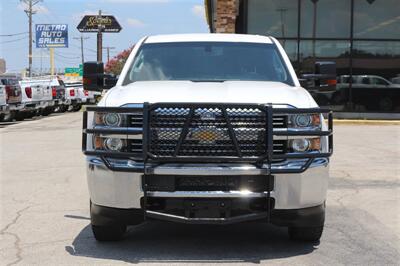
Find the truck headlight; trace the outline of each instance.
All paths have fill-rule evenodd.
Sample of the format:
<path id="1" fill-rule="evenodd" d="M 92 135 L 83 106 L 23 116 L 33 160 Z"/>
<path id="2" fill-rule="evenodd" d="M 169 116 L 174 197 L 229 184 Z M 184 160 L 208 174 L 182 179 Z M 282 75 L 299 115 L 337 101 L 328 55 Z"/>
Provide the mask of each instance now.
<path id="1" fill-rule="evenodd" d="M 116 138 L 106 138 L 104 141 L 104 146 L 107 150 L 114 151 L 121 151 L 124 145 L 123 140 Z"/>
<path id="2" fill-rule="evenodd" d="M 99 136 L 95 136 L 94 138 L 94 142 L 93 142 L 95 150 L 106 150 L 115 152 L 119 152 L 123 150 L 126 146 L 126 141 L 122 139 L 116 138 L 107 138 Z"/>
<path id="3" fill-rule="evenodd" d="M 126 116 L 121 114 L 115 113 L 95 113 L 95 125 L 101 126 L 118 127 L 123 126 L 126 120 Z"/>
<path id="4" fill-rule="evenodd" d="M 311 125 L 312 121 L 312 120 L 311 116 L 307 115 L 296 115 L 294 118 L 295 125 L 299 127 L 309 127 Z"/>
<path id="5" fill-rule="evenodd" d="M 105 125 L 115 127 L 117 127 L 121 125 L 121 122 L 122 120 L 120 115 L 116 113 L 108 113 L 104 115 L 103 120 L 105 124 Z"/>
<path id="6" fill-rule="evenodd" d="M 321 147 L 321 142 L 320 138 L 315 138 L 309 139 L 303 138 L 305 139 L 294 139 L 289 141 L 289 148 L 294 152 L 299 152 L 316 151 L 320 151 Z"/>
<path id="7" fill-rule="evenodd" d="M 290 141 L 290 145 L 294 152 L 304 152 L 308 150 L 310 146 L 310 141 L 307 139 L 295 139 Z"/>
<path id="8" fill-rule="evenodd" d="M 298 115 L 293 115 L 289 121 L 290 124 L 295 127 L 309 127 L 313 126 L 316 127 L 320 127 L 321 123 L 320 115 L 318 114 L 311 115 L 305 114 L 302 114 Z"/>

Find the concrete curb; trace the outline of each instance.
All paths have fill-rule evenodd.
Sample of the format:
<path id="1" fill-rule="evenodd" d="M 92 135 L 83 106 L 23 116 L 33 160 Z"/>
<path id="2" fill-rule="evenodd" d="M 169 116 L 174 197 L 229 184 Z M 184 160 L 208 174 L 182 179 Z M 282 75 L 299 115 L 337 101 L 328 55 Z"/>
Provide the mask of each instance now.
<path id="1" fill-rule="evenodd" d="M 384 125 L 382 126 L 389 125 L 399 125 L 400 127 L 400 121 L 398 120 L 363 120 L 339 119 L 334 119 L 333 121 L 334 125 Z"/>

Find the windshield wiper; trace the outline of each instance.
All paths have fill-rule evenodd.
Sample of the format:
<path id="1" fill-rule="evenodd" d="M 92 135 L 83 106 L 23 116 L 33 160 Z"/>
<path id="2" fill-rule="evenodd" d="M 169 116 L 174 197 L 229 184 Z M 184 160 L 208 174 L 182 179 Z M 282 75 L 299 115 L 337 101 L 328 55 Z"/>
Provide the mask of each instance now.
<path id="1" fill-rule="evenodd" d="M 224 82 L 227 80 L 219 79 L 194 79 L 189 81 L 193 82 Z"/>

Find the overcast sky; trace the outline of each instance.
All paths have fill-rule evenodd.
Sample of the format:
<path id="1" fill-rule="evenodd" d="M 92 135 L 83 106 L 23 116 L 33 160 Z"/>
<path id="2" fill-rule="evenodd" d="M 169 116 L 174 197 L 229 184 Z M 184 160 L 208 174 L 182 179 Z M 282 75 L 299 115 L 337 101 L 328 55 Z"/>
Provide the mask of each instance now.
<path id="1" fill-rule="evenodd" d="M 55 63 L 57 68 L 72 67 L 78 66 L 81 61 L 80 56 L 80 41 L 72 38 L 81 36 L 76 27 L 84 14 L 96 14 L 100 8 L 104 14 L 110 14 L 115 16 L 124 29 L 119 33 L 104 34 L 103 45 L 117 47 L 111 51 L 111 56 L 130 46 L 143 36 L 157 34 L 203 32 L 208 32 L 204 11 L 204 0 L 44 0 L 35 6 L 37 14 L 33 16 L 33 24 L 50 23 L 64 23 L 69 25 L 69 48 L 59 48 L 55 50 Z M 4 58 L 7 63 L 8 72 L 17 72 L 28 66 L 28 34 L 12 36 L 0 36 L 0 58 Z M 0 35 L 23 33 L 28 32 L 28 20 L 24 10 L 25 6 L 18 0 L 0 0 Z M 49 67 L 48 49 L 36 49 L 33 43 L 33 67 L 37 69 Z M 96 59 L 96 33 L 86 33 L 85 36 L 91 38 L 85 41 L 85 61 Z M 103 62 L 107 59 L 104 51 Z"/>

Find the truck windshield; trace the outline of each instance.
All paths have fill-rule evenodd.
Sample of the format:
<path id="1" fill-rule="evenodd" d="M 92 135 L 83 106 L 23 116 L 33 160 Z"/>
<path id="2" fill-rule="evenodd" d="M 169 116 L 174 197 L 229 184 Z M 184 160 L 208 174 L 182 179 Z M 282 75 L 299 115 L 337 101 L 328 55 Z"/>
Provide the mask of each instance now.
<path id="1" fill-rule="evenodd" d="M 124 85 L 137 81 L 183 80 L 188 80 L 196 82 L 220 82 L 233 80 L 254 81 L 275 81 L 293 85 L 293 82 L 290 76 L 283 60 L 275 45 L 271 44 L 220 42 L 180 42 L 176 43 L 164 43 L 146 44 L 142 45 L 136 56 L 124 81 Z"/>

